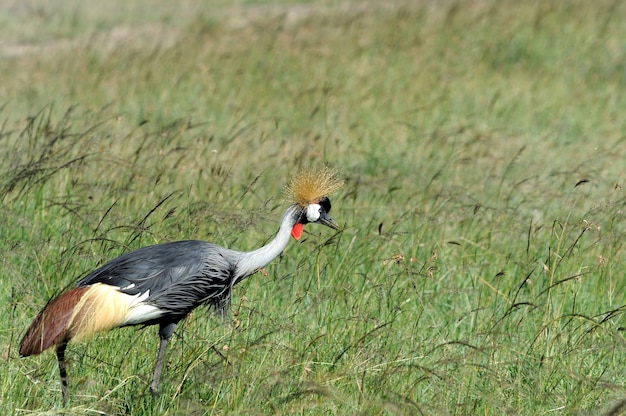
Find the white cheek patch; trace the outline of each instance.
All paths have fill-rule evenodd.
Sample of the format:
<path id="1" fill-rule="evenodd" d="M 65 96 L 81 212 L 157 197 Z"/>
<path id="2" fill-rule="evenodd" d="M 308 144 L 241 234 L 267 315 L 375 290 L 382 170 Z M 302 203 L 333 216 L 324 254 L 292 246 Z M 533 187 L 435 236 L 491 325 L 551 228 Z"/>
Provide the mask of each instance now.
<path id="1" fill-rule="evenodd" d="M 308 222 L 313 222 L 317 221 L 320 217 L 320 213 L 321 207 L 319 204 L 312 204 L 308 205 L 306 214 Z"/>

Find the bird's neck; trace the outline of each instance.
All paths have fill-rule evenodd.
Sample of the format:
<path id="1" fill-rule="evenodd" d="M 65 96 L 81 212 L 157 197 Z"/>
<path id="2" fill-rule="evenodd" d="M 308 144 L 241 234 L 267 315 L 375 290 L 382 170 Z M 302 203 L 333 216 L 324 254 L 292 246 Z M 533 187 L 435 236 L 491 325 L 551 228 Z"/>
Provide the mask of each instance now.
<path id="1" fill-rule="evenodd" d="M 274 238 L 267 244 L 260 248 L 250 252 L 244 252 L 236 267 L 235 276 L 237 280 L 244 278 L 270 263 L 275 258 L 280 255 L 289 242 L 291 235 L 291 231 L 298 220 L 297 207 L 291 206 L 285 212 L 279 229 Z"/>

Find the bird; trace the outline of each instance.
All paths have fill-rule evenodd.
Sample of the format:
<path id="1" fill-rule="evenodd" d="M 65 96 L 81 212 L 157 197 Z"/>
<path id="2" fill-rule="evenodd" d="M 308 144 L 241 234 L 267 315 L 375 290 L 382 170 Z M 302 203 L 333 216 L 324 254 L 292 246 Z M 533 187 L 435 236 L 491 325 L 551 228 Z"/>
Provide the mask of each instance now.
<path id="1" fill-rule="evenodd" d="M 50 300 L 35 317 L 22 339 L 19 352 L 22 357 L 37 355 L 55 345 L 61 384 L 63 404 L 68 405 L 70 395 L 65 354 L 69 342 L 85 341 L 98 333 L 121 327 L 158 325 L 159 343 L 150 390 L 151 394 L 158 394 L 167 346 L 179 322 L 198 306 L 207 305 L 222 313 L 228 308 L 233 287 L 268 264 L 284 250 L 291 238 L 300 239 L 306 224 L 321 224 L 339 231 L 339 226 L 329 215 L 331 204 L 328 196 L 344 184 L 335 169 L 324 167 L 301 171 L 292 177 L 284 191 L 286 197 L 291 203 L 285 211 L 278 230 L 273 239 L 263 246 L 250 252 L 238 251 L 200 240 L 189 240 L 169 242 L 139 248 L 111 260 L 79 280 L 76 285 Z"/>

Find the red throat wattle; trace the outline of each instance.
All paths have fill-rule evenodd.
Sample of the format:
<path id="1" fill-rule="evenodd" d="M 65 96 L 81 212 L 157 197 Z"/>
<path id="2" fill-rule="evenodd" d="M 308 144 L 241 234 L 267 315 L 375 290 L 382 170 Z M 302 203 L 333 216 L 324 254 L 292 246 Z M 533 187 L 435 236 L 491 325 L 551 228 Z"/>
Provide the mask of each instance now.
<path id="1" fill-rule="evenodd" d="M 294 239 L 299 240 L 301 237 L 303 232 L 304 226 L 302 223 L 298 223 L 293 226 L 291 234 Z"/>

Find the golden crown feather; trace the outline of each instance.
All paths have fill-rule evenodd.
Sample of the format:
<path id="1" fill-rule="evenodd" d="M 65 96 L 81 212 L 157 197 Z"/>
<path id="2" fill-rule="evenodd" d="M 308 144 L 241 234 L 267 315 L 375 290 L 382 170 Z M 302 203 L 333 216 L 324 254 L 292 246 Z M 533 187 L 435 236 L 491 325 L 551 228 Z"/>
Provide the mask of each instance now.
<path id="1" fill-rule="evenodd" d="M 304 207 L 310 204 L 319 202 L 319 200 L 331 194 L 343 186 L 344 181 L 338 177 L 338 170 L 327 167 L 319 169 L 308 169 L 300 172 L 293 176 L 285 189 L 285 195 L 291 202 Z"/>

